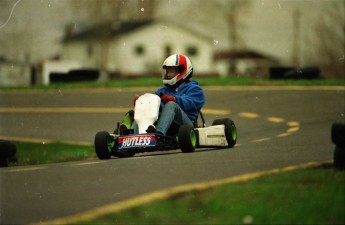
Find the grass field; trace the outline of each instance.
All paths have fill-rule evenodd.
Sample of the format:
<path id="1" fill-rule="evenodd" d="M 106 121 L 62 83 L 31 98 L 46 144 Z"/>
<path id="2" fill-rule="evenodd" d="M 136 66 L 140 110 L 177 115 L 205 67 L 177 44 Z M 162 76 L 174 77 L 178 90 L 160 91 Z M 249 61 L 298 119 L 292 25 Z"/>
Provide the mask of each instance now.
<path id="1" fill-rule="evenodd" d="M 203 86 L 216 85 L 231 85 L 235 86 L 250 85 L 257 85 L 261 86 L 270 85 L 294 85 L 317 86 L 339 86 L 343 86 L 345 83 L 345 79 L 299 79 L 277 80 L 273 80 L 262 78 L 257 78 L 241 76 L 242 77 L 226 77 L 222 78 L 218 77 L 195 77 L 199 84 Z M 81 82 L 59 83 L 51 84 L 47 86 L 40 85 L 23 87 L 1 87 L 1 90 L 29 90 L 33 89 L 37 90 L 62 89 L 89 88 L 102 88 L 123 87 L 121 88 L 130 87 L 142 87 L 153 86 L 157 87 L 162 85 L 162 81 L 160 77 L 143 77 L 139 78 L 132 78 L 130 79 L 120 78 L 107 81 Z"/>

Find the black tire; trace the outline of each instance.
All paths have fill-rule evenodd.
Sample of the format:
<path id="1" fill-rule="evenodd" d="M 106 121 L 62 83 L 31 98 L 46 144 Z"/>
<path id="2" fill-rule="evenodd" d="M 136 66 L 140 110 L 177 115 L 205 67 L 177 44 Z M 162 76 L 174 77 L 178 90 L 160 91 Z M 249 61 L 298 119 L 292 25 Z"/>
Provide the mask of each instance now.
<path id="1" fill-rule="evenodd" d="M 339 148 L 341 147 L 336 146 L 334 152 L 334 167 L 337 169 L 345 170 L 345 149 L 343 148 Z"/>
<path id="2" fill-rule="evenodd" d="M 13 142 L 4 140 L 0 140 L 0 167 L 7 167 L 10 159 L 15 159 L 16 150 L 16 146 Z"/>
<path id="3" fill-rule="evenodd" d="M 182 152 L 186 153 L 190 153 L 195 151 L 197 141 L 196 140 L 196 134 L 194 130 L 193 126 L 187 125 L 181 125 L 178 132 L 178 138 L 179 146 Z"/>
<path id="4" fill-rule="evenodd" d="M 50 73 L 49 78 L 50 78 L 50 82 L 55 83 L 60 82 L 58 83 L 65 82 L 76 82 L 89 81 L 93 81 L 98 79 L 100 75 L 100 73 L 98 70 L 94 70 L 90 69 L 91 70 L 84 69 L 86 70 L 72 70 L 67 73 Z"/>
<path id="5" fill-rule="evenodd" d="M 268 69 L 270 70 L 269 71 L 270 79 L 282 79 L 286 78 L 285 75 L 287 72 L 292 71 L 296 68 L 290 67 L 272 67 Z"/>
<path id="6" fill-rule="evenodd" d="M 4 140 L 0 140 L 0 157 L 3 158 L 7 158 L 14 157 L 16 153 L 16 146 L 13 142 Z"/>
<path id="7" fill-rule="evenodd" d="M 236 143 L 237 141 L 237 130 L 235 124 L 232 120 L 228 118 L 223 118 L 225 119 L 217 119 L 213 121 L 212 125 L 224 125 L 225 127 L 225 133 L 226 139 L 228 143 L 228 147 L 232 148 Z"/>
<path id="8" fill-rule="evenodd" d="M 345 148 L 345 124 L 337 123 L 333 123 L 331 131 L 331 134 L 332 142 L 339 147 L 344 148 Z"/>
<path id="9" fill-rule="evenodd" d="M 113 139 L 107 131 L 101 131 L 96 134 L 94 143 L 95 145 L 95 151 L 98 158 L 102 160 L 109 159 L 110 159 L 112 150 L 113 149 L 109 146 L 114 143 L 114 141 Z"/>

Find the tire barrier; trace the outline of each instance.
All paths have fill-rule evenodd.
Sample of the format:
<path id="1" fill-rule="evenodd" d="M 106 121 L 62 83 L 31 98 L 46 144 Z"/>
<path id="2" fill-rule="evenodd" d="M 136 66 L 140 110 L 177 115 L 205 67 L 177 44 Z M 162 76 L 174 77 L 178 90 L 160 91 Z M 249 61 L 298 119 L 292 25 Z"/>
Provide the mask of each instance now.
<path id="1" fill-rule="evenodd" d="M 332 142 L 336 145 L 333 156 L 334 162 L 334 167 L 338 169 L 345 170 L 345 124 L 337 123 L 333 123 L 331 130 L 331 136 Z"/>
<path id="2" fill-rule="evenodd" d="M 83 70 L 72 70 L 67 73 L 50 73 L 49 78 L 51 83 L 71 82 L 72 82 L 93 81 L 98 79 L 100 75 L 100 74 L 99 70 L 85 69 Z"/>
<path id="3" fill-rule="evenodd" d="M 13 143 L 9 141 L 4 140 L 0 140 L 0 167 L 7 167 L 8 165 L 9 160 L 13 159 L 15 158 L 16 150 L 16 145 Z"/>
<path id="4" fill-rule="evenodd" d="M 321 71 L 319 67 L 306 67 L 302 68 L 286 67 L 272 67 L 269 69 L 270 79 L 320 79 L 321 77 Z"/>

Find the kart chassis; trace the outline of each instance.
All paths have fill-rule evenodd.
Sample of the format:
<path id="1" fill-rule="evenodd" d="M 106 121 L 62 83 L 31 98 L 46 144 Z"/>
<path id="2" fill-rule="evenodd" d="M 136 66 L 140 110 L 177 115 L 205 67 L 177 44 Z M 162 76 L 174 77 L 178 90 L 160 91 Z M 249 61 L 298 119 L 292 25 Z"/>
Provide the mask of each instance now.
<path id="1" fill-rule="evenodd" d="M 204 147 L 227 148 L 231 148 L 236 144 L 237 136 L 236 126 L 232 120 L 228 118 L 214 120 L 212 125 L 207 128 L 203 114 L 200 112 L 199 117 L 203 123 L 199 128 L 197 119 L 194 126 L 187 125 L 183 125 L 179 127 L 175 126 L 170 127 L 167 135 L 163 135 L 159 133 L 147 133 L 146 130 L 149 125 L 153 124 L 158 119 L 160 100 L 158 96 L 151 94 L 144 94 L 138 98 L 135 107 L 135 112 L 134 119 L 137 123 L 139 128 L 139 134 L 134 134 L 134 129 L 127 129 L 121 130 L 119 125 L 113 134 L 106 131 L 101 131 L 96 134 L 95 139 L 95 148 L 96 154 L 99 159 L 108 159 L 112 156 L 119 157 L 129 157 L 133 156 L 137 153 L 172 150 L 179 149 L 183 152 L 194 152 L 196 148 Z"/>

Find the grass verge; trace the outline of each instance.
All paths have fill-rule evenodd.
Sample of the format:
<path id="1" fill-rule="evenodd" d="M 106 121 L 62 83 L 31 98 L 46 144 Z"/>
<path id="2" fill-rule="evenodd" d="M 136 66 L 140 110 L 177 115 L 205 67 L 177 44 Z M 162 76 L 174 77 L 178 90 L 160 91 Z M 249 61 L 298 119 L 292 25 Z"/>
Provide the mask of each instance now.
<path id="1" fill-rule="evenodd" d="M 95 153 L 92 146 L 88 146 L 76 145 L 60 143 L 47 143 L 43 144 L 27 143 L 16 143 L 16 160 L 11 160 L 10 165 L 11 166 L 35 165 L 59 162 L 64 162 L 69 161 L 86 159 L 95 157 Z"/>
<path id="2" fill-rule="evenodd" d="M 218 77 L 195 77 L 199 84 L 203 86 L 217 85 L 221 86 L 228 85 L 238 86 L 249 85 L 258 85 L 262 86 L 269 85 L 293 85 L 316 86 L 343 86 L 345 83 L 345 79 L 292 79 L 272 80 L 263 78 L 259 78 L 247 77 L 243 76 L 241 77 L 226 77 L 222 78 Z M 106 81 L 84 82 L 57 83 L 47 86 L 41 85 L 22 87 L 1 87 L 2 90 L 29 90 L 33 89 L 36 90 L 65 89 L 88 88 L 104 88 L 119 87 L 123 88 L 126 87 L 144 87 L 153 86 L 157 87 L 162 85 L 162 81 L 160 77 L 140 77 L 138 78 L 120 78 Z"/>
<path id="3" fill-rule="evenodd" d="M 345 171 L 340 171 L 333 169 L 332 164 L 326 167 L 308 168 L 266 176 L 247 182 L 222 185 L 206 191 L 196 192 L 191 192 L 168 199 L 155 202 L 123 211 L 119 213 L 109 214 L 91 221 L 84 221 L 79 224 L 345 224 L 345 193 L 344 195 L 345 186 L 344 180 L 345 176 Z"/>

